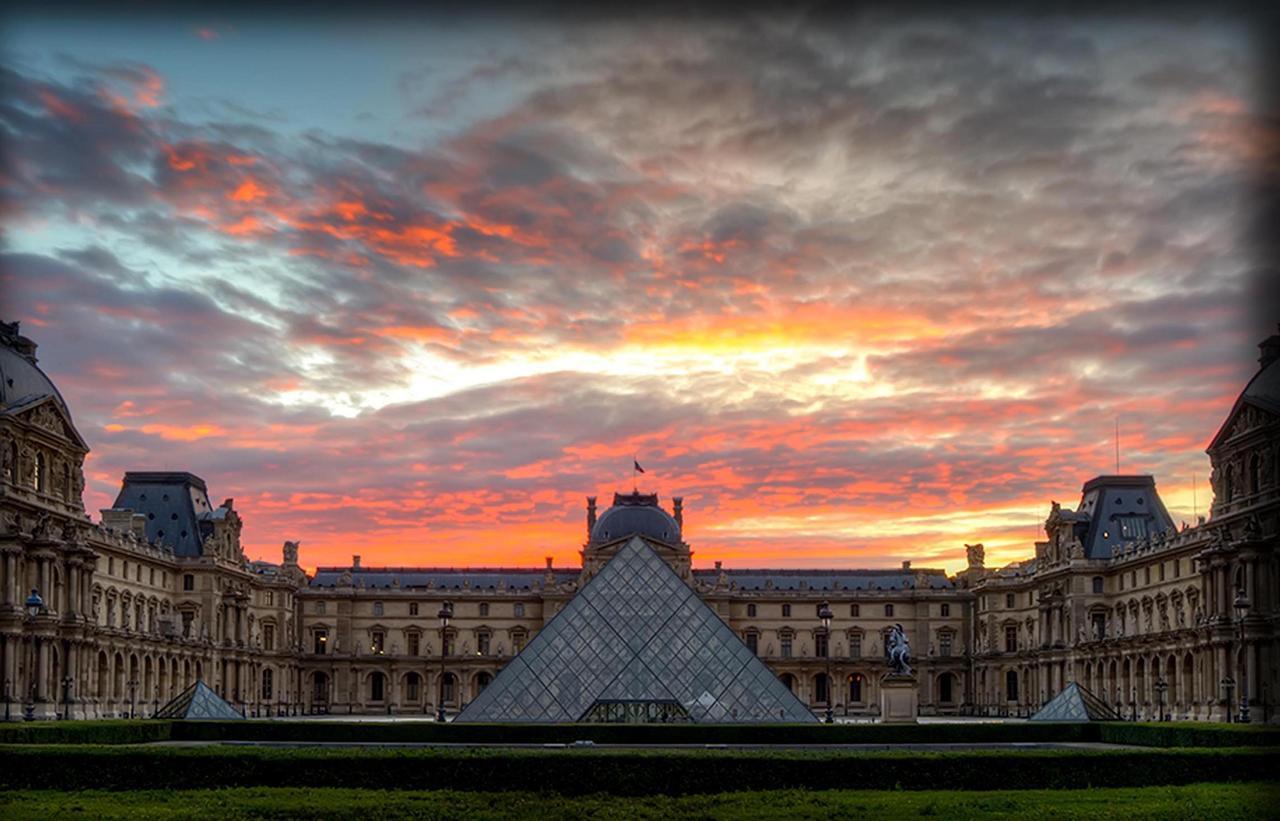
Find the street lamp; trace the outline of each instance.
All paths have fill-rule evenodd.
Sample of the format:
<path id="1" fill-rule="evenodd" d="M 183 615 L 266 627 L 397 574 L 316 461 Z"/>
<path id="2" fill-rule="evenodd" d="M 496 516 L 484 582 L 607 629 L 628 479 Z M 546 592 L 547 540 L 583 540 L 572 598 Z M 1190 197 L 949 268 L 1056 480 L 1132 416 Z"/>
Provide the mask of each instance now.
<path id="1" fill-rule="evenodd" d="M 1164 695 L 1168 688 L 1168 682 L 1162 677 L 1157 677 L 1154 686 L 1158 696 L 1158 721 L 1165 721 L 1164 704 Z"/>
<path id="2" fill-rule="evenodd" d="M 1137 688 L 1133 687 L 1131 690 L 1131 699 L 1130 703 L 1131 707 L 1131 721 L 1137 721 Z"/>
<path id="3" fill-rule="evenodd" d="M 438 690 L 439 694 L 437 714 L 436 718 L 438 722 L 446 721 L 444 702 L 444 687 L 446 652 L 447 630 L 449 622 L 453 614 L 451 602 L 445 601 L 438 613 L 440 624 L 441 658 L 441 664 Z"/>
<path id="4" fill-rule="evenodd" d="M 1227 723 L 1232 723 L 1232 707 L 1233 695 L 1235 684 L 1235 679 L 1229 675 L 1221 679 L 1221 684 L 1225 691 L 1225 699 L 1227 711 Z"/>
<path id="5" fill-rule="evenodd" d="M 64 720 L 70 720 L 71 717 L 70 712 L 70 692 L 74 679 L 69 675 L 65 675 L 61 681 L 63 688 L 63 696 L 64 710 L 63 714 Z"/>
<path id="6" fill-rule="evenodd" d="M 826 659 L 826 703 L 825 722 L 829 724 L 833 723 L 833 716 L 832 703 L 833 699 L 831 671 L 830 631 L 833 615 L 828 602 L 823 600 L 818 611 L 818 616 L 821 621 L 823 632 L 825 637 L 824 652 Z"/>
<path id="7" fill-rule="evenodd" d="M 38 650 L 37 645 L 38 639 L 33 632 L 31 642 L 31 660 L 28 670 L 28 696 L 24 709 L 24 716 L 27 721 L 34 720 L 36 687 L 38 675 L 37 666 Z M 28 619 L 33 622 L 44 609 L 44 602 L 37 589 L 33 587 L 25 602 L 25 608 Z"/>
<path id="8" fill-rule="evenodd" d="M 1248 653 L 1245 641 L 1245 620 L 1249 607 L 1249 602 L 1244 590 L 1239 589 L 1233 603 L 1233 608 L 1235 612 L 1239 626 L 1240 648 L 1238 670 L 1240 685 L 1240 698 L 1239 719 L 1241 723 L 1250 723 L 1248 691 Z"/>

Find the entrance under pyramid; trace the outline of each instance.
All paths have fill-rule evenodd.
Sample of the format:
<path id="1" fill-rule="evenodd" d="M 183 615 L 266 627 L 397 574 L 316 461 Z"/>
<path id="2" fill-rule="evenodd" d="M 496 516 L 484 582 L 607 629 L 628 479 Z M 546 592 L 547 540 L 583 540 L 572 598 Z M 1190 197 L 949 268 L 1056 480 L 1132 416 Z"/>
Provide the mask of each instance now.
<path id="1" fill-rule="evenodd" d="M 812 722 L 818 720 L 695 592 L 640 537 L 632 538 L 570 601 L 457 717 L 458 722 L 704 722 L 715 723 Z"/>

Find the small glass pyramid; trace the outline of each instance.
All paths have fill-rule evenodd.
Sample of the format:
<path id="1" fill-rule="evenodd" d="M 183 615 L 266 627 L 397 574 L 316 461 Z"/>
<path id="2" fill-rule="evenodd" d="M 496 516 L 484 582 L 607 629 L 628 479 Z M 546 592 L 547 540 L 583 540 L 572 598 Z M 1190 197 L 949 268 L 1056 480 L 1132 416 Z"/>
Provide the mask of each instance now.
<path id="1" fill-rule="evenodd" d="M 1076 722 L 1120 720 L 1120 716 L 1093 693 L 1075 682 L 1071 682 L 1028 720 L 1035 721 Z"/>
<path id="2" fill-rule="evenodd" d="M 190 686 L 157 711 L 155 718 L 186 719 L 241 720 L 245 718 L 200 679 Z"/>
<path id="3" fill-rule="evenodd" d="M 815 716 L 642 539 L 633 538 L 599 571 L 460 714 L 455 721 L 544 723 L 589 721 L 816 722 Z"/>

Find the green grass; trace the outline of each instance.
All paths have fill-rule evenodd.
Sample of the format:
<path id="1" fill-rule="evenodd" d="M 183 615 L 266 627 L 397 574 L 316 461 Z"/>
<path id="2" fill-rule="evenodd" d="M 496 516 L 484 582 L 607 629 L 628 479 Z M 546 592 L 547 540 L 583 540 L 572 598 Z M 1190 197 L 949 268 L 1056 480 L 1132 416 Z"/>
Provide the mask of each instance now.
<path id="1" fill-rule="evenodd" d="M 529 792 L 374 791 L 354 789 L 253 788 L 190 791 L 80 792 L 25 791 L 0 793 L 0 818 L 198 819 L 359 817 L 363 819 L 415 818 L 520 819 L 571 818 L 614 819 L 728 818 L 734 819 L 850 817 L 891 818 L 941 817 L 950 818 L 1142 819 L 1181 817 L 1204 821 L 1265 818 L 1270 807 L 1280 805 L 1280 786 L 1269 784 L 1197 784 L 1185 786 L 1056 791 L 1044 790 L 965 792 L 820 791 L 785 790 L 676 797 L 655 796 L 624 798 L 601 795 L 567 797 Z"/>

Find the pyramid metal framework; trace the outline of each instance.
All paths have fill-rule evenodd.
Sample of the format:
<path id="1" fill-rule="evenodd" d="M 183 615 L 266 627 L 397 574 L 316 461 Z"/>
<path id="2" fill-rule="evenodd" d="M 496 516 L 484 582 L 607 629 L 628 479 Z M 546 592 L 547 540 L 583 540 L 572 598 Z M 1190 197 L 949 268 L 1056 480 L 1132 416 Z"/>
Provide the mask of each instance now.
<path id="1" fill-rule="evenodd" d="M 816 717 L 653 550 L 638 536 L 626 544 L 564 607 L 457 717 L 458 722 L 558 723 L 597 720 L 726 722 L 814 722 Z"/>
<path id="2" fill-rule="evenodd" d="M 1109 721 L 1120 720 L 1120 716 L 1111 708 L 1090 691 L 1072 681 L 1028 720 L 1035 721 L 1079 722 L 1096 721 Z"/>
<path id="3" fill-rule="evenodd" d="M 245 717 L 219 696 L 200 679 L 190 686 L 157 711 L 155 718 L 188 719 L 241 720 Z"/>

